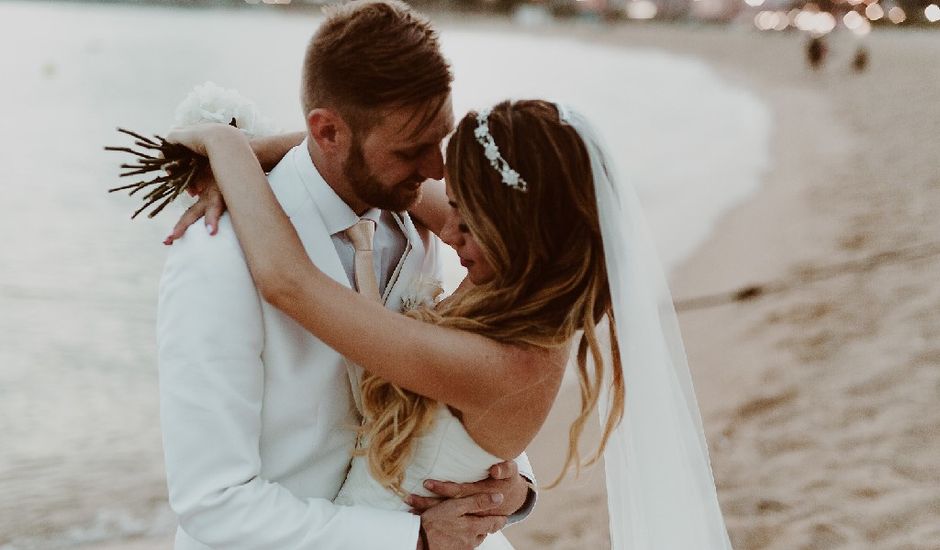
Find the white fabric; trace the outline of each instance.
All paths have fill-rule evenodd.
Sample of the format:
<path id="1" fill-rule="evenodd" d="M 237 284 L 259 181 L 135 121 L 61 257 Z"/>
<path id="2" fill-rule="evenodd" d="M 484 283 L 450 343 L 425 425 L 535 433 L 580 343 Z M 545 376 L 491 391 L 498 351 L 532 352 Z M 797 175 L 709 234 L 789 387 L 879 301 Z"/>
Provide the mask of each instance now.
<path id="1" fill-rule="evenodd" d="M 503 460 L 486 451 L 476 444 L 459 421 L 445 405 L 438 407 L 433 427 L 415 441 L 413 457 L 406 470 L 402 488 L 405 492 L 428 496 L 432 494 L 422 486 L 424 479 L 450 480 L 460 482 L 474 482 L 487 478 L 490 466 Z M 364 505 L 376 508 L 405 511 L 409 508 L 396 493 L 384 487 L 371 476 L 367 458 L 363 456 L 354 457 L 347 479 L 335 501 L 347 505 Z M 502 533 L 487 537 L 485 544 L 480 549 L 512 548 Z"/>
<path id="2" fill-rule="evenodd" d="M 633 188 L 619 178 L 599 136 L 583 116 L 560 105 L 561 118 L 578 131 L 590 155 L 624 377 L 626 400 L 623 422 L 613 434 L 604 453 L 612 550 L 725 550 L 731 547 L 718 501 L 701 420 L 672 299 L 637 196 Z M 609 402 L 607 394 L 601 400 L 601 418 L 606 417 Z"/>
<path id="3" fill-rule="evenodd" d="M 180 520 L 176 549 L 381 549 L 414 550 L 420 519 L 406 512 L 332 504 L 345 478 L 355 437 L 353 430 L 358 421 L 344 358 L 258 296 L 228 216 L 222 218 L 217 236 L 210 237 L 200 223 L 193 226 L 170 250 L 161 285 L 158 324 L 161 415 L 170 503 Z M 347 286 L 349 280 L 324 225 L 324 215 L 314 197 L 317 188 L 328 187 L 315 170 L 304 145 L 291 151 L 268 178 L 312 260 L 331 277 Z M 408 243 L 385 293 L 388 306 L 395 310 L 412 282 L 418 276 L 439 277 L 434 237 L 415 227 L 407 216 L 396 216 Z"/>

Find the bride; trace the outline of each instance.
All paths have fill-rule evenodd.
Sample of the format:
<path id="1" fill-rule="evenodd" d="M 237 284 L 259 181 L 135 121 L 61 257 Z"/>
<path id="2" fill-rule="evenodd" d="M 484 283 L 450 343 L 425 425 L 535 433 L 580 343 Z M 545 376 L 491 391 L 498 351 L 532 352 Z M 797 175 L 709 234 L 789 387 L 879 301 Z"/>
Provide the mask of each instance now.
<path id="1" fill-rule="evenodd" d="M 404 495 L 421 492 L 424 478 L 476 481 L 487 477 L 489 465 L 518 456 L 534 438 L 554 403 L 572 351 L 581 390 L 581 411 L 572 423 L 563 474 L 603 457 L 606 465 L 612 548 L 638 550 L 730 549 L 712 478 L 705 440 L 672 303 L 634 191 L 619 180 L 597 135 L 581 114 L 539 99 L 504 103 L 464 116 L 446 147 L 446 195 L 427 193 L 416 215 L 458 253 L 469 274 L 458 290 L 441 302 L 400 315 L 332 280 L 313 264 L 271 190 L 246 138 L 236 129 L 219 124 L 177 129 L 168 138 L 208 157 L 261 296 L 365 370 L 360 448 L 337 502 L 407 510 Z M 603 434 L 597 452 L 586 460 L 578 453 L 578 440 L 596 410 L 600 413 Z M 510 548 L 499 534 L 480 541 L 480 548 Z"/>

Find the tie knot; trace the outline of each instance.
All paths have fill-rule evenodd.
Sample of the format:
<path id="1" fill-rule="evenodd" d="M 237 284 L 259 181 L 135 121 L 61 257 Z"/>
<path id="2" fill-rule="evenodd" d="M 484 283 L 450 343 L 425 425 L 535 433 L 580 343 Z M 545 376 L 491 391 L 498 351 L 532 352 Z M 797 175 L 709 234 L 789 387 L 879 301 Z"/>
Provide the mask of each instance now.
<path id="1" fill-rule="evenodd" d="M 364 218 L 346 230 L 346 234 L 357 251 L 373 251 L 373 241 L 376 225 L 373 220 Z"/>

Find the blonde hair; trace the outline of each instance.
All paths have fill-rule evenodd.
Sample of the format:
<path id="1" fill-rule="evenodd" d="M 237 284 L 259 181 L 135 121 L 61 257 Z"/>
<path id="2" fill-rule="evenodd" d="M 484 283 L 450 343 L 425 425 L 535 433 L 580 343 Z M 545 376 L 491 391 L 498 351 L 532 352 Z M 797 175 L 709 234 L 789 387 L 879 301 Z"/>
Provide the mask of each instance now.
<path id="1" fill-rule="evenodd" d="M 414 311 L 408 314 L 431 323 L 474 332 L 504 343 L 545 349 L 566 347 L 580 330 L 576 359 L 581 395 L 581 411 L 571 425 L 566 462 L 554 485 L 574 466 L 578 469 L 596 462 L 623 413 L 624 389 L 588 151 L 574 129 L 560 122 L 556 108 L 546 101 L 530 100 L 497 104 L 489 116 L 489 128 L 504 158 L 528 183 L 527 193 L 509 189 L 490 165 L 474 135 L 476 112 L 464 116 L 447 146 L 447 182 L 462 217 L 496 274 L 495 280 L 450 297 L 435 308 Z M 358 452 L 367 456 L 373 476 L 385 486 L 400 493 L 405 471 L 412 455 L 415 439 L 431 426 L 439 403 L 367 374 L 362 385 L 365 421 L 360 432 L 369 444 Z M 611 351 L 611 406 L 599 447 L 586 463 L 582 463 L 578 445 L 585 425 L 598 404 L 606 365 L 596 329 L 605 316 L 609 320 Z"/>

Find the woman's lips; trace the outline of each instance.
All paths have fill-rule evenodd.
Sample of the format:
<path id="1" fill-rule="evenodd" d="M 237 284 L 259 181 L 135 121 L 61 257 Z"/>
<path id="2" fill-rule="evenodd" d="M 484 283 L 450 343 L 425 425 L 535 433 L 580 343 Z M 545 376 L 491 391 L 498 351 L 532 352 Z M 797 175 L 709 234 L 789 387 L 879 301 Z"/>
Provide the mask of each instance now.
<path id="1" fill-rule="evenodd" d="M 468 260 L 461 257 L 460 262 L 462 266 L 469 269 L 474 263 L 473 261 Z"/>

